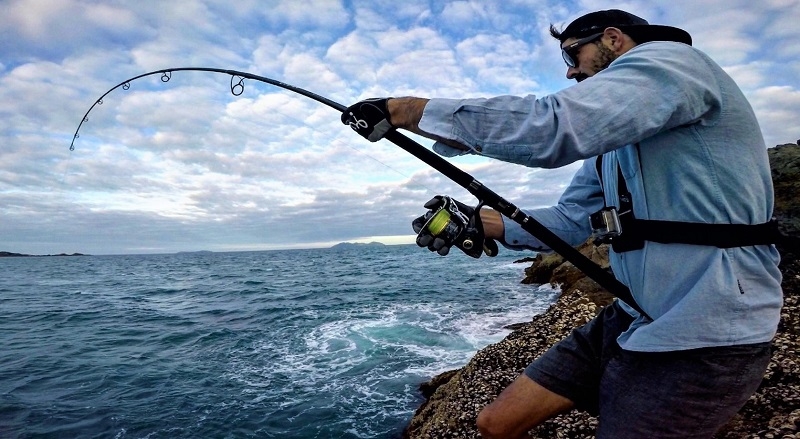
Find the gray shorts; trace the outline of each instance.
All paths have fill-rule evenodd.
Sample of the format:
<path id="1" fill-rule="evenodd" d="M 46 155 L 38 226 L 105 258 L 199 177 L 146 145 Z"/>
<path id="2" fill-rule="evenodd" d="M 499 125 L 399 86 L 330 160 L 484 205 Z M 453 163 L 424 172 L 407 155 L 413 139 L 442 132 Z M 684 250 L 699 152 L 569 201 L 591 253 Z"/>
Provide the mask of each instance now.
<path id="1" fill-rule="evenodd" d="M 555 345 L 526 368 L 526 375 L 549 390 L 572 400 L 578 408 L 600 417 L 597 438 L 709 438 L 732 418 L 759 386 L 770 359 L 770 343 L 708 348 L 659 353 L 626 351 L 620 348 L 615 339 L 630 326 L 632 318 L 614 302 L 592 320 Z"/>

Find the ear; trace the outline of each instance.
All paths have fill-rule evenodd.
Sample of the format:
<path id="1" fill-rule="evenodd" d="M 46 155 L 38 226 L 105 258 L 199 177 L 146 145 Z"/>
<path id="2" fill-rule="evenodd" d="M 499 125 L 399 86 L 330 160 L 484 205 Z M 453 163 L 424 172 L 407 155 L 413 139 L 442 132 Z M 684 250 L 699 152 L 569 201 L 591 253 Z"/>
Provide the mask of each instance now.
<path id="1" fill-rule="evenodd" d="M 615 53 L 620 54 L 630 50 L 635 44 L 630 37 L 619 29 L 614 27 L 607 27 L 602 38 Z"/>

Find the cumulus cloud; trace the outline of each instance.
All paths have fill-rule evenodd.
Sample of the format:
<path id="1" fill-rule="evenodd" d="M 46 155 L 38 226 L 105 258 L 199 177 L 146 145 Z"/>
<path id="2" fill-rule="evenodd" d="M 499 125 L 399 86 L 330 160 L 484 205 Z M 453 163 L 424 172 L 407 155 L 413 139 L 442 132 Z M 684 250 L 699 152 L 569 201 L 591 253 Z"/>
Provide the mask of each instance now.
<path id="1" fill-rule="evenodd" d="M 800 118 L 800 89 L 788 86 L 768 86 L 759 89 L 752 93 L 750 99 L 758 117 L 768 146 L 773 146 L 777 144 L 792 143 L 800 138 L 800 126 L 798 122 Z"/>
<path id="2" fill-rule="evenodd" d="M 153 75 L 133 82 L 129 90 L 116 89 L 91 111 L 72 152 L 67 149 L 82 115 L 109 88 L 130 77 L 161 68 L 196 66 L 238 69 L 284 81 L 346 104 L 363 97 L 404 94 L 447 97 L 551 93 L 569 85 L 557 46 L 547 33 L 549 23 L 566 23 L 583 12 L 613 7 L 601 0 L 570 1 L 553 5 L 537 0 L 431 2 L 427 0 L 361 2 L 269 0 L 108 3 L 97 0 L 7 0 L 0 16 L 0 157 L 1 250 L 40 254 L 65 252 L 104 253 L 171 252 L 181 250 L 248 250 L 326 245 L 341 241 L 404 235 L 410 241 L 410 221 L 423 212 L 422 204 L 435 194 L 448 193 L 473 204 L 472 195 L 414 157 L 387 142 L 369 143 L 339 123 L 339 113 L 310 99 L 247 79 L 241 96 L 231 95 L 229 75 L 174 71 L 168 83 Z M 800 138 L 794 127 L 800 108 L 796 20 L 800 17 L 796 0 L 767 0 L 756 6 L 745 0 L 676 1 L 666 7 L 642 0 L 630 0 L 613 6 L 628 9 L 655 22 L 678 25 L 693 33 L 697 46 L 712 55 L 739 82 L 752 103 L 769 145 Z M 531 169 L 472 156 L 450 160 L 520 207 L 538 207 L 554 204 L 579 164 L 552 170 Z"/>

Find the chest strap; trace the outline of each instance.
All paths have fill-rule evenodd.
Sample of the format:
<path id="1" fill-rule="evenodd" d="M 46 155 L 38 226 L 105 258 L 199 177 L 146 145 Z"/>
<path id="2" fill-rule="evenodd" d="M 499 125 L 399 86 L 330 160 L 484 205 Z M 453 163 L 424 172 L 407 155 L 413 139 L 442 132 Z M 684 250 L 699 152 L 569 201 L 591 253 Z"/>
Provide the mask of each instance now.
<path id="1" fill-rule="evenodd" d="M 777 223 L 774 219 L 762 224 L 717 224 L 656 220 L 646 220 L 634 218 L 632 198 L 618 163 L 618 197 L 620 204 L 619 208 L 620 234 L 609 239 L 613 250 L 619 253 L 643 248 L 645 240 L 661 243 L 676 243 L 711 246 L 726 248 L 775 244 L 779 242 L 782 237 Z M 602 155 L 597 157 L 596 164 L 598 174 L 602 186 Z"/>

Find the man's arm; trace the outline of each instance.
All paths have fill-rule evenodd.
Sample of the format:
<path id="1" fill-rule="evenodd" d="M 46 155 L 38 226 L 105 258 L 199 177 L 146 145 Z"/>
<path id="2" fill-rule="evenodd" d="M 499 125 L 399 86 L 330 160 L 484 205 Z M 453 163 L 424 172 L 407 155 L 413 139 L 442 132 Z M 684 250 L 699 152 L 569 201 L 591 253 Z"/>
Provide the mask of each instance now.
<path id="1" fill-rule="evenodd" d="M 458 142 L 428 133 L 419 129 L 419 123 L 422 118 L 426 104 L 430 99 L 413 97 L 403 97 L 401 98 L 390 98 L 387 102 L 387 109 L 389 113 L 389 121 L 394 127 L 404 129 L 427 138 L 440 142 L 457 149 L 467 151 L 468 147 Z"/>
<path id="2" fill-rule="evenodd" d="M 468 150 L 467 147 L 457 142 L 427 133 L 419 129 L 419 123 L 424 112 L 425 106 L 430 99 L 411 97 L 403 97 L 401 98 L 392 98 L 387 101 L 387 108 L 390 114 L 389 122 L 395 127 L 405 129 L 412 132 L 462 150 Z M 500 213 L 491 209 L 482 209 L 480 214 L 485 236 L 489 239 L 502 240 L 504 235 L 504 224 Z"/>

